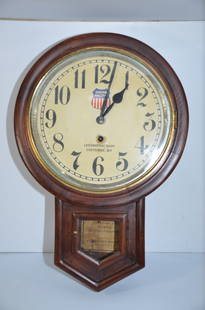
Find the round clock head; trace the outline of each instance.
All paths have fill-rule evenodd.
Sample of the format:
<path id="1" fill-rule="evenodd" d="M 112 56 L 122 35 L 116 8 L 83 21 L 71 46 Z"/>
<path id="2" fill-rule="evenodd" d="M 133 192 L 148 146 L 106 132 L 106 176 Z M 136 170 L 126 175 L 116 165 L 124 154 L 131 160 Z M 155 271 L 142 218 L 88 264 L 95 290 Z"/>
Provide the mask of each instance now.
<path id="1" fill-rule="evenodd" d="M 66 57 L 53 66 L 40 81 L 30 101 L 30 109 L 29 113 L 31 137 L 35 152 L 46 169 L 62 182 L 82 190 L 96 192 L 115 191 L 141 181 L 154 170 L 160 158 L 166 155 L 173 137 L 174 125 L 176 120 L 170 94 L 160 77 L 139 57 L 133 57 L 129 54 L 103 47 L 101 48 L 80 51 L 76 54 Z"/>
<path id="2" fill-rule="evenodd" d="M 56 194 L 68 190 L 74 193 L 92 194 L 98 196 L 118 194 L 128 191 L 141 191 L 141 195 L 154 189 L 171 171 L 181 155 L 185 142 L 187 130 L 187 113 L 186 100 L 181 85 L 173 71 L 161 56 L 141 42 L 121 35 L 100 33 L 84 35 L 63 41 L 44 54 L 33 66 L 22 84 L 17 101 L 16 116 L 16 134 L 21 153 L 27 165 L 36 178 L 46 187 Z M 21 130 L 23 121 L 25 128 Z"/>

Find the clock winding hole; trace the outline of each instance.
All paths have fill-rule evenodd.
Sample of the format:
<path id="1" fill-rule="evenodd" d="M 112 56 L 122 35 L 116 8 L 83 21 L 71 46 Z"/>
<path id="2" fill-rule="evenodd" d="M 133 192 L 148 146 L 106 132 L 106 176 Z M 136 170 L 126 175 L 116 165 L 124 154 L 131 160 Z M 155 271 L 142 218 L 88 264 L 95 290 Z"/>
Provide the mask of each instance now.
<path id="1" fill-rule="evenodd" d="M 102 143 L 106 140 L 105 139 L 103 136 L 99 135 L 98 137 L 97 135 L 97 142 Z"/>

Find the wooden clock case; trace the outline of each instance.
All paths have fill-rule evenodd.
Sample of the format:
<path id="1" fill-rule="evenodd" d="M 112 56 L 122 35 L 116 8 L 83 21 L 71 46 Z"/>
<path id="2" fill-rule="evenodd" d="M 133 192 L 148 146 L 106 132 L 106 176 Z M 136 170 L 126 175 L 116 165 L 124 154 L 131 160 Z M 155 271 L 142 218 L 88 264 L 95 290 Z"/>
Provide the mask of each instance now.
<path id="1" fill-rule="evenodd" d="M 31 68 L 27 74 L 20 88 L 15 107 L 15 132 L 17 144 L 24 163 L 37 181 L 56 197 L 55 210 L 55 264 L 62 269 L 93 289 L 99 291 L 128 275 L 144 267 L 144 197 L 162 184 L 171 173 L 180 159 L 185 145 L 188 128 L 188 111 L 186 99 L 181 83 L 169 64 L 155 51 L 140 41 L 126 36 L 110 33 L 92 33 L 78 36 L 65 40 L 54 46 L 43 54 Z M 175 132 L 170 150 L 157 165 L 157 169 L 140 183 L 123 190 L 106 194 L 82 192 L 62 183 L 44 168 L 34 153 L 30 144 L 29 133 L 29 111 L 30 99 L 38 83 L 48 70 L 63 57 L 68 56 L 82 49 L 99 47 L 103 46 L 123 50 L 138 56 L 151 65 L 162 78 L 170 92 L 176 116 Z M 81 238 L 81 223 L 86 220 L 95 221 L 107 221 L 114 222 L 118 230 L 117 234 L 118 244 L 117 248 L 106 255 L 93 253 L 88 253 L 82 249 Z"/>

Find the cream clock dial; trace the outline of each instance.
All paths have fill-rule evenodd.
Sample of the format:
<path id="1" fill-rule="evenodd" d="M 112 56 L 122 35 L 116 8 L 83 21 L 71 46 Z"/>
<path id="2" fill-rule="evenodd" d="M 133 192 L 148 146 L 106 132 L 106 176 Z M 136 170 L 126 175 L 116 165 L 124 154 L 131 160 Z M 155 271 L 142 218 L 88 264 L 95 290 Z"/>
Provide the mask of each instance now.
<path id="1" fill-rule="evenodd" d="M 94 192 L 117 191 L 134 185 L 143 181 L 146 176 L 153 173 L 160 159 L 168 152 L 173 134 L 175 118 L 169 92 L 163 82 L 154 70 L 139 57 L 133 57 L 128 53 L 123 53 L 117 50 L 100 47 L 95 49 L 86 49 L 68 57 L 65 57 L 53 66 L 40 81 L 31 99 L 30 106 L 30 129 L 33 148 L 43 166 L 61 182 L 82 191 Z"/>

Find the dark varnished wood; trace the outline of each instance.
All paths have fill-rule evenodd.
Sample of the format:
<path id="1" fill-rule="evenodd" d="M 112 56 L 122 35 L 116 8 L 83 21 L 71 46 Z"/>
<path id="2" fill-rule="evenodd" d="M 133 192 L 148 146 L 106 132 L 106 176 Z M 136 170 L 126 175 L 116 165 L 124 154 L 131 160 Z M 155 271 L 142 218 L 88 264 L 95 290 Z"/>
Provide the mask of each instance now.
<path id="1" fill-rule="evenodd" d="M 56 198 L 56 223 L 55 228 L 56 232 L 55 247 L 55 264 L 59 267 L 73 276 L 94 290 L 99 291 L 132 273 L 144 267 L 144 199 L 139 200 L 138 202 L 116 207 L 109 206 L 96 208 L 92 206 L 91 207 L 74 205 Z M 80 230 L 77 224 L 79 219 L 100 220 L 106 220 L 119 221 L 120 225 L 119 244 L 119 250 L 101 260 L 94 259 L 81 251 L 79 243 L 80 235 Z"/>
<path id="2" fill-rule="evenodd" d="M 78 204 L 85 205 L 89 205 L 92 198 L 92 204 L 96 206 L 120 205 L 135 201 L 145 196 L 162 184 L 171 173 L 180 159 L 185 145 L 188 128 L 188 112 L 186 99 L 183 88 L 177 76 L 167 62 L 155 51 L 140 41 L 123 35 L 108 33 L 92 33 L 82 35 L 65 40 L 44 53 L 32 67 L 26 76 L 20 88 L 16 103 L 15 114 L 15 132 L 17 144 L 21 155 L 27 167 L 40 184 L 60 199 L 71 201 Z M 177 119 L 174 138 L 170 151 L 164 159 L 159 162 L 157 170 L 142 182 L 134 186 L 115 193 L 98 194 L 81 192 L 63 184 L 46 171 L 34 154 L 29 142 L 28 117 L 29 101 L 39 81 L 49 69 L 61 58 L 69 55 L 81 49 L 103 46 L 115 48 L 130 52 L 142 58 L 152 66 L 158 72 L 172 94 L 172 99 Z"/>
<path id="3" fill-rule="evenodd" d="M 19 151 L 26 166 L 37 181 L 50 192 L 56 196 L 55 255 L 55 261 L 56 265 L 93 289 L 98 291 L 108 286 L 130 274 L 144 267 L 144 197 L 161 185 L 175 168 L 181 156 L 185 145 L 188 129 L 188 111 L 186 99 L 183 88 L 178 78 L 166 60 L 151 48 L 142 42 L 126 36 L 110 33 L 92 33 L 78 36 L 65 40 L 54 46 L 43 54 L 28 72 L 20 88 L 16 103 L 14 120 L 15 126 L 15 134 Z M 110 193 L 85 193 L 64 184 L 51 175 L 42 165 L 34 153 L 29 138 L 29 110 L 30 100 L 39 81 L 46 73 L 51 68 L 63 57 L 68 56 L 80 50 L 96 47 L 104 47 L 118 49 L 140 57 L 152 67 L 158 73 L 171 94 L 176 120 L 174 136 L 169 152 L 159 162 L 156 169 L 142 182 L 121 191 Z M 73 233 L 80 230 L 79 224 L 80 218 L 106 220 L 115 220 L 119 222 L 119 249 L 112 254 L 100 260 L 96 259 L 81 251 L 79 235 Z"/>

